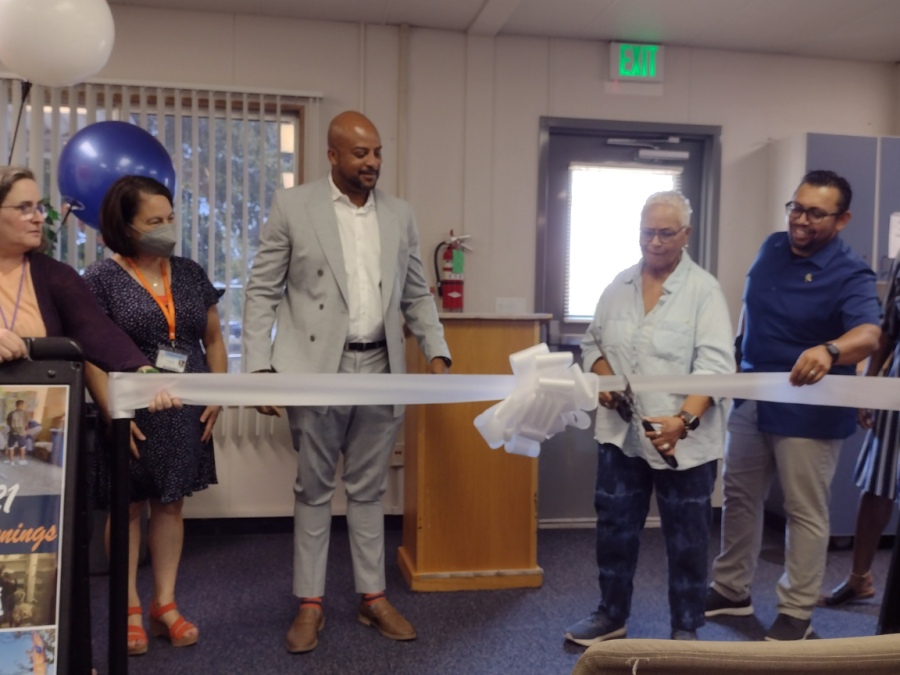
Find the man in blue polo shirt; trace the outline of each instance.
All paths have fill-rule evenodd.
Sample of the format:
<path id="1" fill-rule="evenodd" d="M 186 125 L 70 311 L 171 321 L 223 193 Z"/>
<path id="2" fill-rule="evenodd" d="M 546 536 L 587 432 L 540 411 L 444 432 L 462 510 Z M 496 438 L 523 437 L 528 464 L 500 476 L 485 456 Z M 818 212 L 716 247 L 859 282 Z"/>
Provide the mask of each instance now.
<path id="1" fill-rule="evenodd" d="M 750 589 L 761 544 L 763 521 L 763 502 L 776 471 L 784 492 L 787 521 L 785 571 L 777 585 L 778 616 L 766 635 L 767 640 L 803 640 L 811 634 L 811 616 L 824 573 L 829 532 L 828 509 L 830 486 L 843 441 L 855 431 L 856 409 L 736 400 L 728 422 L 723 475 L 724 493 L 721 554 L 715 559 L 705 612 L 707 617 L 719 615 L 748 616 L 753 613 Z M 854 374 L 856 364 L 874 352 L 880 337 L 880 312 L 873 270 L 837 236 L 851 218 L 849 208 L 852 192 L 847 180 L 829 171 L 808 172 L 786 207 L 788 230 L 768 236 L 747 276 L 736 353 L 741 372 L 790 372 L 790 382 L 796 386 L 813 385 L 828 374 Z"/>

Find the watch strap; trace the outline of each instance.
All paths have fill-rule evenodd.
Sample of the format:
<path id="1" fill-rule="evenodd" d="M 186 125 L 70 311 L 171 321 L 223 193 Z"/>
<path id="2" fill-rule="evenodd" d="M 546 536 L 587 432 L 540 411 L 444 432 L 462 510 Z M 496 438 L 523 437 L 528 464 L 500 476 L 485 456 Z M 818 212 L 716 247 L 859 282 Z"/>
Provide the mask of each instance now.
<path id="1" fill-rule="evenodd" d="M 834 343 L 828 342 L 823 345 L 829 353 L 832 359 L 832 364 L 836 363 L 841 354 L 840 350 Z"/>
<path id="2" fill-rule="evenodd" d="M 699 426 L 700 418 L 686 411 L 681 410 L 676 416 L 680 418 L 684 423 L 684 429 L 681 436 L 682 439 L 686 438 L 689 432 L 694 430 Z"/>

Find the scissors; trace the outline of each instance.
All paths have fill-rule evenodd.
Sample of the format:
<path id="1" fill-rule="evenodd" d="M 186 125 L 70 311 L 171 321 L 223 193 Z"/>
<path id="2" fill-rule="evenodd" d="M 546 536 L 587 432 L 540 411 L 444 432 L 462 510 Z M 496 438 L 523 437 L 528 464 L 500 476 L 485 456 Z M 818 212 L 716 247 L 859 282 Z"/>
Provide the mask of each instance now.
<path id="1" fill-rule="evenodd" d="M 633 391 L 627 376 L 622 375 L 625 382 L 625 388 L 623 392 L 610 392 L 617 404 L 615 409 L 626 423 L 630 423 L 635 413 L 639 416 L 643 429 L 647 432 L 659 434 L 656 428 L 647 419 L 636 395 Z M 660 449 L 656 448 L 663 460 L 673 469 L 678 469 L 678 462 L 674 455 L 666 455 Z M 591 336 L 602 357 L 605 358 L 606 349 L 601 345 L 594 332 L 590 329 Z M 607 364 L 613 374 L 612 367 L 607 358 Z"/>

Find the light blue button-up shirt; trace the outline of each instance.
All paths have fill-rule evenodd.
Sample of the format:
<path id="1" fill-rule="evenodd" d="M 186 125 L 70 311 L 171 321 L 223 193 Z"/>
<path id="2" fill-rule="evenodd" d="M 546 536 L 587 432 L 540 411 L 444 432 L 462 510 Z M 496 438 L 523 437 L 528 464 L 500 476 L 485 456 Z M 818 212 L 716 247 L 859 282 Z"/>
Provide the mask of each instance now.
<path id="1" fill-rule="evenodd" d="M 594 318 L 581 344 L 584 371 L 589 371 L 600 355 L 592 336 L 592 331 L 599 339 L 609 363 L 616 374 L 667 375 L 710 374 L 732 374 L 736 371 L 733 350 L 733 334 L 728 308 L 718 281 L 699 266 L 684 252 L 679 263 L 663 284 L 663 294 L 654 308 L 645 315 L 642 291 L 641 262 L 619 274 L 603 293 L 598 303 Z M 703 414 L 699 427 L 677 443 L 675 450 L 679 470 L 688 469 L 722 457 L 725 431 L 723 401 L 714 398 L 714 404 Z M 645 436 L 637 411 L 631 424 L 625 423 L 616 411 L 599 407 L 596 418 L 595 437 L 598 442 L 615 444 L 628 456 L 642 457 L 655 469 L 669 468 L 658 452 Z M 649 417 L 677 415 L 686 396 L 660 393 L 636 394 L 640 412 Z"/>

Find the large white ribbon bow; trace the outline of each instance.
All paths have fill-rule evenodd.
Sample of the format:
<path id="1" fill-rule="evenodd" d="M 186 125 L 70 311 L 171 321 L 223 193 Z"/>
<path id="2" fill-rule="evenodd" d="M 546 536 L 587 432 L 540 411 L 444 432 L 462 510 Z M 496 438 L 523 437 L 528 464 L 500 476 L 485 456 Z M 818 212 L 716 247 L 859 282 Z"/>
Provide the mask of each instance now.
<path id="1" fill-rule="evenodd" d="M 514 391 L 504 400 L 488 409 L 475 419 L 475 425 L 491 448 L 505 446 L 506 452 L 533 457 L 539 456 L 541 442 L 571 426 L 586 430 L 591 420 L 585 411 L 595 410 L 598 405 L 599 379 L 594 373 L 585 374 L 578 365 L 573 364 L 573 355 L 569 352 L 550 353 L 546 344 L 540 344 L 509 356 L 516 382 Z"/>

